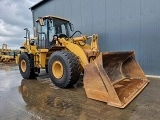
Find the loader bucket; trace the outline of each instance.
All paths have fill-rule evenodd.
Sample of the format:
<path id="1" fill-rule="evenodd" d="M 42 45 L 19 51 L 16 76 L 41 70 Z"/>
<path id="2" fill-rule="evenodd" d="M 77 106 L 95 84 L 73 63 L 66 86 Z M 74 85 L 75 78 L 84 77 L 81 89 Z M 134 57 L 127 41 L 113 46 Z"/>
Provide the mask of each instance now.
<path id="1" fill-rule="evenodd" d="M 134 55 L 135 53 L 131 51 L 132 52 L 106 52 L 100 53 L 100 55 L 92 62 L 85 66 L 84 73 L 84 79 L 83 79 L 85 91 L 86 91 L 87 97 L 93 99 L 105 102 L 109 105 L 121 108 L 123 108 L 129 104 L 144 88 L 149 82 L 149 81 L 145 76 L 144 72 L 136 61 Z"/>

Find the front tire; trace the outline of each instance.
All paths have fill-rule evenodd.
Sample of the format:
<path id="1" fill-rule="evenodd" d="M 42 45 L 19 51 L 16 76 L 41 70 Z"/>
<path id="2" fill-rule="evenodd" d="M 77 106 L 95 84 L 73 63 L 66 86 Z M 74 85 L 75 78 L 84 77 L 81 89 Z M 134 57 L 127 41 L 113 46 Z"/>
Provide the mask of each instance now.
<path id="1" fill-rule="evenodd" d="M 26 53 L 21 53 L 19 60 L 19 69 L 22 77 L 26 79 L 30 79 L 34 78 L 38 76 L 39 75 L 35 73 L 34 68 L 34 60 L 33 55 L 29 55 Z"/>
<path id="2" fill-rule="evenodd" d="M 79 79 L 81 71 L 80 68 L 80 64 L 78 58 L 72 53 L 68 51 L 63 50 L 61 51 L 57 51 L 51 54 L 50 58 L 48 62 L 48 69 L 49 75 L 53 83 L 57 86 L 63 88 L 65 88 L 73 86 Z"/>

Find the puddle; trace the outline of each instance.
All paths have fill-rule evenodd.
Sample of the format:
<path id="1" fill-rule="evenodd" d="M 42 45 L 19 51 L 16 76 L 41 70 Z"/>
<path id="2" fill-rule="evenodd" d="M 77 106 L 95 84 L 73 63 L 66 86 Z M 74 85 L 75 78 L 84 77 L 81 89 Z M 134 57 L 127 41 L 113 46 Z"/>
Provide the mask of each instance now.
<path id="1" fill-rule="evenodd" d="M 87 98 L 84 90 L 82 81 L 80 79 L 74 87 L 67 89 L 62 89 L 55 86 L 51 81 L 47 74 L 45 74 L 42 70 L 42 74 L 36 79 L 31 80 L 23 79 L 20 74 L 17 66 L 6 66 L 10 68 L 9 69 L 4 66 L 0 66 L 0 119 L 5 120 L 135 120 L 139 120 L 143 119 L 147 120 L 154 119 L 160 119 L 160 95 L 159 88 L 160 84 L 159 80 L 155 79 L 151 79 L 150 78 L 151 82 L 142 93 L 131 102 L 125 109 L 121 109 L 109 106 L 105 103 L 90 99 Z"/>
<path id="2" fill-rule="evenodd" d="M 77 119 L 79 115 L 80 117 L 82 107 L 81 105 L 86 102 L 87 98 L 86 99 L 84 88 L 83 90 L 82 86 L 74 91 L 69 89 L 61 89 L 53 87 L 54 85 L 48 79 L 41 81 L 43 80 L 29 80 L 23 79 L 21 85 L 20 87 L 19 85 L 19 91 L 21 94 L 23 99 L 27 105 L 26 104 L 26 109 L 31 112 L 33 113 L 37 113 L 37 116 L 41 117 L 41 119 L 50 119 L 54 119 L 58 117 L 73 119 Z"/>

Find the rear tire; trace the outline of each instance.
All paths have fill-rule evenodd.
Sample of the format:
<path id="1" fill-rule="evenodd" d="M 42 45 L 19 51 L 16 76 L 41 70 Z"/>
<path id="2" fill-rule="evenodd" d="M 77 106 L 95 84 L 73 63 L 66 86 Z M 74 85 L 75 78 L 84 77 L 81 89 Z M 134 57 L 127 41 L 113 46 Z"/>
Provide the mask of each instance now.
<path id="1" fill-rule="evenodd" d="M 35 73 L 34 68 L 34 60 L 33 55 L 29 55 L 26 53 L 21 53 L 19 60 L 19 69 L 22 77 L 26 79 L 32 79 L 38 76 L 39 75 Z"/>
<path id="2" fill-rule="evenodd" d="M 50 58 L 48 62 L 48 69 L 49 75 L 53 83 L 57 86 L 63 88 L 65 88 L 73 86 L 79 79 L 81 71 L 80 68 L 80 64 L 78 58 L 72 53 L 71 52 L 62 50 L 63 51 L 57 51 L 51 54 Z"/>
<path id="3" fill-rule="evenodd" d="M 48 65 L 45 65 L 45 70 L 48 75 Z"/>

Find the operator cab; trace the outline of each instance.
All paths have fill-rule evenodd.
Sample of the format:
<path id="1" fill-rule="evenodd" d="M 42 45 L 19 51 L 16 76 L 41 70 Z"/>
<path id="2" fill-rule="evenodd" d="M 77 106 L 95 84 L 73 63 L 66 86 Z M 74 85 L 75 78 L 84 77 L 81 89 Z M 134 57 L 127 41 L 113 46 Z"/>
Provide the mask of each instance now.
<path id="1" fill-rule="evenodd" d="M 37 44 L 38 48 L 48 48 L 48 49 L 55 45 L 56 43 L 55 39 L 53 38 L 58 37 L 63 38 L 61 37 L 69 38 L 70 36 L 71 31 L 73 31 L 72 26 L 72 25 L 68 20 L 61 18 L 53 16 L 43 16 L 45 17 L 41 17 L 36 21 L 37 25 L 36 27 L 37 29 L 37 34 L 38 40 L 36 44 Z"/>

